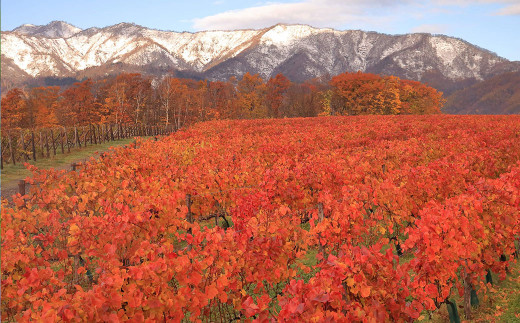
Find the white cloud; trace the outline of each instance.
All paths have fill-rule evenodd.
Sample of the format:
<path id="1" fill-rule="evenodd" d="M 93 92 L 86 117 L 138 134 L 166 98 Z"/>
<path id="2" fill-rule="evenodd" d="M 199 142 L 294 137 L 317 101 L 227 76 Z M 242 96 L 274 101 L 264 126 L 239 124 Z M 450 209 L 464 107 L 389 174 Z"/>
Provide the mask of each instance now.
<path id="1" fill-rule="evenodd" d="M 383 17 L 375 15 L 372 11 L 388 7 L 394 7 L 411 1 L 409 0 L 352 0 L 348 1 L 342 0 L 304 0 L 299 2 L 289 3 L 269 3 L 244 9 L 227 11 L 210 16 L 194 19 L 194 28 L 198 30 L 262 28 L 281 23 L 308 24 L 317 27 L 336 27 L 347 24 L 352 25 L 363 23 L 377 24 L 389 19 L 389 17 Z"/>
<path id="2" fill-rule="evenodd" d="M 516 3 L 518 4 L 513 4 L 509 6 L 507 6 L 497 11 L 496 14 L 501 15 L 520 15 L 520 3 Z"/>
<path id="3" fill-rule="evenodd" d="M 422 33 L 441 34 L 446 33 L 448 29 L 448 26 L 443 24 L 425 24 L 414 27 L 411 31 L 415 33 Z"/>
<path id="4" fill-rule="evenodd" d="M 441 5 L 455 5 L 466 6 L 478 4 L 493 4 L 502 5 L 505 6 L 494 13 L 500 15 L 520 15 L 520 0 L 435 0 L 434 3 Z"/>
<path id="5" fill-rule="evenodd" d="M 517 3 L 520 1 L 518 0 L 434 0 L 434 4 L 435 3 L 443 5 L 470 5 L 478 3 L 483 4 L 504 4 Z"/>

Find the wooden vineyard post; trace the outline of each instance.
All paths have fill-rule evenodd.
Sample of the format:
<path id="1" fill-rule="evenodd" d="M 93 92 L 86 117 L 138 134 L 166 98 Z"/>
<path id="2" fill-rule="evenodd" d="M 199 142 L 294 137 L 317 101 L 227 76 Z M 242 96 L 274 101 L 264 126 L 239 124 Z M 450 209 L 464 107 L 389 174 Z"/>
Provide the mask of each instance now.
<path id="1" fill-rule="evenodd" d="M 191 207 L 192 203 L 191 196 L 192 195 L 188 194 L 186 196 L 186 203 L 188 211 L 186 217 L 187 217 L 187 221 L 191 224 L 195 221 L 193 221 L 193 216 L 191 211 Z M 192 233 L 192 231 L 191 226 L 187 231 L 187 233 L 191 235 Z M 188 246 L 188 251 L 190 251 L 192 249 L 192 245 L 190 243 Z"/>
<path id="2" fill-rule="evenodd" d="M 32 148 L 33 160 L 36 161 L 36 156 L 35 139 L 34 133 L 32 130 L 31 134 L 32 140 Z"/>
<path id="3" fill-rule="evenodd" d="M 18 185 L 18 190 L 21 196 L 24 196 L 25 194 L 25 181 L 23 180 L 19 180 Z"/>
<path id="4" fill-rule="evenodd" d="M 72 171 L 76 171 L 78 166 L 78 164 L 76 163 L 72 163 L 71 165 L 71 169 Z"/>
<path id="5" fill-rule="evenodd" d="M 22 208 L 25 208 L 26 206 L 25 201 L 26 189 L 25 185 L 26 186 L 25 180 L 19 180 L 18 185 L 18 191 L 23 200 L 23 203 Z"/>
<path id="6" fill-rule="evenodd" d="M 8 132 L 8 139 L 10 151 L 11 158 L 13 165 L 16 165 L 14 149 L 11 137 L 10 132 Z"/>

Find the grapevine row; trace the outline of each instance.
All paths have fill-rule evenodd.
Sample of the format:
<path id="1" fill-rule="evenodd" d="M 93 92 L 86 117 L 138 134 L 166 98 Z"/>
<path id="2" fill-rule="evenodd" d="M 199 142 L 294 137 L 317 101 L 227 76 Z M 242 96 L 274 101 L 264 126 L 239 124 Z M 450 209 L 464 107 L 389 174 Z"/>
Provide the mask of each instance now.
<path id="1" fill-rule="evenodd" d="M 348 117 L 241 121 L 219 121 L 202 123 L 157 142 L 138 140 L 130 147 L 117 149 L 98 160 L 93 159 L 76 172 L 34 170 L 31 193 L 14 199 L 16 206 L 2 205 L 2 318 L 11 321 L 28 321 L 34 319 L 76 321 L 228 321 L 236 319 L 295 321 L 409 321 L 450 301 L 457 288 L 466 299 L 471 290 L 486 291 L 485 275 L 489 270 L 504 275 L 515 251 L 520 229 L 520 119 L 515 117 L 391 116 Z"/>

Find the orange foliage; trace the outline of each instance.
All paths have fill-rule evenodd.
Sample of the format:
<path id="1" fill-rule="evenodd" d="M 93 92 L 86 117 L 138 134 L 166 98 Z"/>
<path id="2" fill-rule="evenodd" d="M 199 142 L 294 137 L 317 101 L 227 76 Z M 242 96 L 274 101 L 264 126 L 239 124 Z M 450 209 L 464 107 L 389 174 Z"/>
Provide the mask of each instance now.
<path id="1" fill-rule="evenodd" d="M 27 113 L 26 106 L 25 93 L 20 89 L 16 88 L 9 91 L 1 100 L 1 127 L 3 132 L 13 129 L 18 129 L 23 127 L 23 121 Z"/>
<path id="2" fill-rule="evenodd" d="M 103 158 L 91 160 L 75 172 L 32 169 L 31 190 L 25 197 L 14 196 L 14 205 L 1 204 L 2 320 L 19 322 L 41 321 L 257 321 L 408 322 L 417 319 L 424 310 L 436 310 L 466 284 L 478 285 L 481 294 L 489 287 L 483 281 L 488 269 L 505 276 L 506 266 L 511 263 L 520 231 L 520 160 L 520 117 L 436 116 L 372 116 L 219 121 L 200 123 L 156 142 L 140 140 L 126 148 L 117 148 Z M 407 262 L 398 256 L 404 252 Z"/>
<path id="3" fill-rule="evenodd" d="M 354 115 L 365 114 L 438 114 L 444 101 L 440 92 L 419 82 L 406 80 L 401 80 L 397 77 L 391 76 L 381 76 L 373 74 L 360 72 L 354 73 L 345 72 L 332 78 L 330 82 L 335 95 L 335 104 L 333 107 L 333 114 L 340 114 Z"/>
<path id="4" fill-rule="evenodd" d="M 71 87 L 65 90 L 61 95 L 63 99 L 60 102 L 60 124 L 64 125 L 64 126 L 81 125 L 92 123 L 96 123 L 102 121 L 106 115 L 100 110 L 93 94 L 93 82 L 90 78 L 80 83 L 76 83 Z"/>
<path id="5" fill-rule="evenodd" d="M 56 116 L 57 109 L 58 105 L 59 93 L 59 87 L 38 87 L 32 89 L 29 93 L 28 103 L 30 106 L 32 111 L 34 111 L 35 115 L 33 126 L 36 127 L 52 127 L 58 125 L 58 120 Z"/>
<path id="6" fill-rule="evenodd" d="M 329 80 L 322 78 L 312 79 L 300 84 L 293 83 L 281 73 L 264 82 L 260 76 L 247 73 L 239 80 L 233 77 L 228 81 L 197 81 L 169 76 L 159 80 L 154 80 L 136 73 L 123 73 L 115 77 L 96 81 L 90 79 L 76 83 L 60 93 L 57 87 L 42 87 L 31 90 L 26 99 L 22 92 L 10 92 L 10 98 L 6 103 L 4 124 L 8 127 L 16 126 L 23 128 L 37 127 L 85 125 L 91 123 L 115 123 L 170 124 L 178 128 L 201 121 L 220 119 L 267 118 L 290 117 L 307 117 L 336 114 L 437 114 L 444 101 L 440 92 L 418 82 L 357 72 L 340 74 Z"/>

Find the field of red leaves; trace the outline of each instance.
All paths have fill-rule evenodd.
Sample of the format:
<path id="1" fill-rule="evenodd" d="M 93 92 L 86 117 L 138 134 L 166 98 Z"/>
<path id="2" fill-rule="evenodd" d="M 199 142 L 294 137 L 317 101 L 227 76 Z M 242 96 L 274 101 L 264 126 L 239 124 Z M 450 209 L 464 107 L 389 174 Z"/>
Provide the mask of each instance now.
<path id="1" fill-rule="evenodd" d="M 11 321 L 192 321 L 270 320 L 287 321 L 409 321 L 438 308 L 458 292 L 468 303 L 472 289 L 485 294 L 488 270 L 504 276 L 508 265 L 515 260 L 520 229 L 520 118 L 511 116 L 373 116 L 262 120 L 219 121 L 202 123 L 157 141 L 143 140 L 85 164 L 76 172 L 34 170 L 31 193 L 14 198 L 14 206 L 2 201 L 2 320 Z"/>

